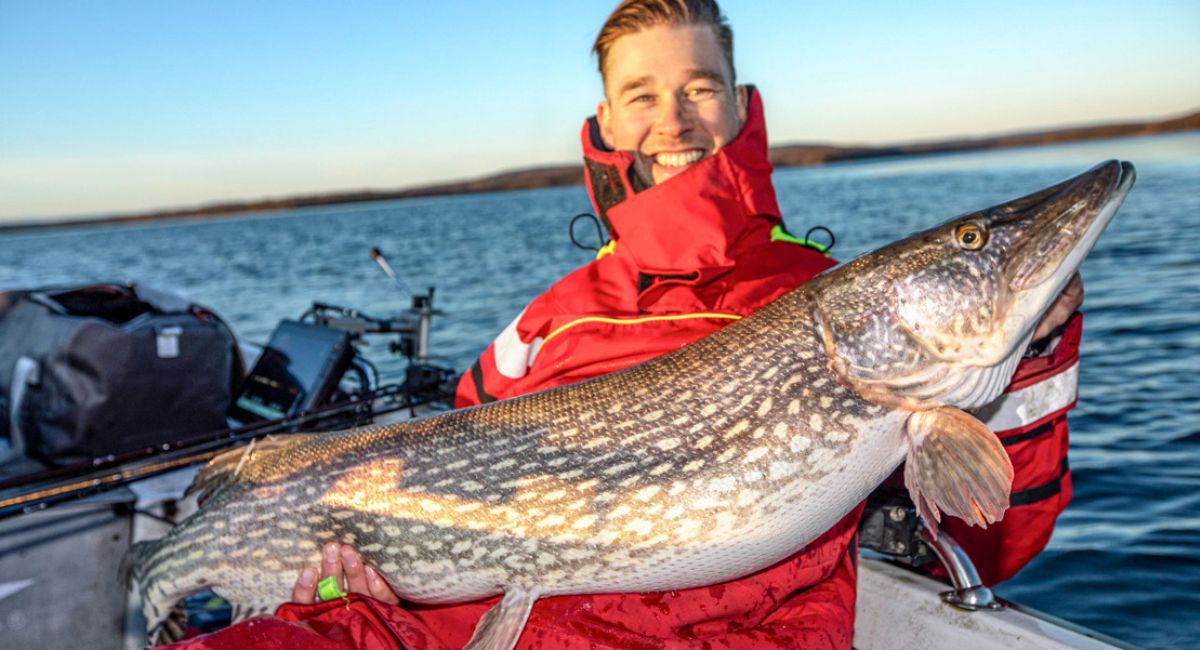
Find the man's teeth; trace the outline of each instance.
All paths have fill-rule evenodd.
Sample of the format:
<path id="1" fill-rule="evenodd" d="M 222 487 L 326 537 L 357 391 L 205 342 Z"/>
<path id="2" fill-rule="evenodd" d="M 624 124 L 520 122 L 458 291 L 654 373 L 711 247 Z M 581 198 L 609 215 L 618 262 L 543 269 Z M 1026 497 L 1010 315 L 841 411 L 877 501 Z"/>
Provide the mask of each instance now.
<path id="1" fill-rule="evenodd" d="M 657 154 L 654 158 L 656 163 L 662 166 L 669 167 L 680 167 L 689 165 L 703 158 L 704 152 L 699 150 L 694 150 L 689 152 L 677 153 L 663 153 Z"/>

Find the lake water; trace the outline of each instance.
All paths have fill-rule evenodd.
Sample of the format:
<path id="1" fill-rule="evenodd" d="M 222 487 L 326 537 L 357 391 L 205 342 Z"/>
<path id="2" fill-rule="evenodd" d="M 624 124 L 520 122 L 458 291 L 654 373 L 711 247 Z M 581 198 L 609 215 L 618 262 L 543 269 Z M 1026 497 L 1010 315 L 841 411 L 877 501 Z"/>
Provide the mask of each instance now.
<path id="1" fill-rule="evenodd" d="M 1200 131 L 1181 134 L 1022 149 L 872 161 L 776 171 L 774 182 L 791 231 L 800 234 L 818 223 L 837 233 L 836 258 L 845 259 L 953 216 L 1035 191 L 1111 157 L 1131 160 L 1138 168 L 1138 184 L 1082 269 L 1087 292 L 1079 406 L 1070 414 L 1075 499 L 1061 518 L 1048 548 L 1020 575 L 997 588 L 1001 595 L 1149 648 L 1200 648 L 1200 453 Z M 175 290 L 217 310 L 241 336 L 262 342 L 281 318 L 299 316 L 315 299 L 384 315 L 407 307 L 407 300 L 367 257 L 372 245 L 381 248 L 413 287 L 437 286 L 436 304 L 448 313 L 434 324 L 433 345 L 439 360 L 464 370 L 528 300 L 592 255 L 571 245 L 566 232 L 571 216 L 591 209 L 581 187 L 321 207 L 239 218 L 86 228 L 0 237 L 0 289 L 124 279 Z M 402 366 L 378 346 L 367 351 L 387 373 Z"/>

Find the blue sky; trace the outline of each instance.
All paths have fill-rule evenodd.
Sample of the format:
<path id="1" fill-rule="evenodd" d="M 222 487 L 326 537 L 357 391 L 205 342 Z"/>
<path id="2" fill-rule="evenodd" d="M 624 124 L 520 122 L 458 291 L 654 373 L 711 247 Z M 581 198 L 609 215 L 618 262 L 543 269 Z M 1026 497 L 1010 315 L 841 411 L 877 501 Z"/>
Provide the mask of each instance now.
<path id="1" fill-rule="evenodd" d="M 204 2 L 0 0 L 0 220 L 95 214 L 344 189 L 403 187 L 521 167 L 578 160 L 578 129 L 602 94 L 589 44 L 615 1 L 527 2 L 208 1 Z M 773 144 L 804 141 L 885 143 L 1112 120 L 1166 117 L 1200 108 L 1200 1 L 956 2 L 773 3 L 727 0 L 722 4 L 734 27 L 739 78 L 763 90 Z"/>

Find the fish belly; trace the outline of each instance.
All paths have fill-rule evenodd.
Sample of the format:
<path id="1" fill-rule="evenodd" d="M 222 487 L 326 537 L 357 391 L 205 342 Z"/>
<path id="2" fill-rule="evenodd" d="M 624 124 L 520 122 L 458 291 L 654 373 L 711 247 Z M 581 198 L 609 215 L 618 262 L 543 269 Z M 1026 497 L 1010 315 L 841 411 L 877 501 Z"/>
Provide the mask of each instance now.
<path id="1" fill-rule="evenodd" d="M 908 449 L 901 428 L 902 416 L 891 415 L 872 422 L 836 456 L 829 458 L 827 471 L 814 480 L 799 480 L 779 487 L 776 492 L 728 517 L 730 525 L 698 543 L 609 543 L 591 542 L 557 543 L 549 539 L 485 539 L 468 553 L 478 557 L 470 566 L 457 565 L 448 554 L 408 565 L 392 582 L 404 597 L 427 602 L 447 602 L 468 600 L 501 593 L 507 585 L 517 585 L 547 595 L 668 591 L 721 583 L 758 571 L 793 555 L 829 529 L 900 465 Z M 688 519 L 686 515 L 673 521 L 661 518 L 654 523 L 666 533 L 670 527 Z M 653 533 L 640 539 L 655 539 Z"/>

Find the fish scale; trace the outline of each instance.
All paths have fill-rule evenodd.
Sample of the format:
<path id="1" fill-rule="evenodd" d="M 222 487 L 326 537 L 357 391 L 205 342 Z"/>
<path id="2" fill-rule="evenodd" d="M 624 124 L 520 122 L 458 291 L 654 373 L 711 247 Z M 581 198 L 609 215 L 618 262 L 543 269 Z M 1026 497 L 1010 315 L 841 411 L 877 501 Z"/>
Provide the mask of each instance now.
<path id="1" fill-rule="evenodd" d="M 658 592 L 724 582 L 769 566 L 798 551 L 846 514 L 907 457 L 906 484 L 933 534 L 943 511 L 982 526 L 1000 519 L 1007 505 L 1013 469 L 995 435 L 965 410 L 999 396 L 1039 319 L 1116 211 L 1133 182 L 1133 166 L 1113 161 L 1046 190 L 982 212 L 965 215 L 829 271 L 708 337 L 638 366 L 585 382 L 402 424 L 275 438 L 218 456 L 196 478 L 200 509 L 160 540 L 136 546 L 133 562 L 148 621 L 156 626 L 178 598 L 209 587 L 235 604 L 236 619 L 271 610 L 287 599 L 300 568 L 318 564 L 323 542 L 353 543 L 403 598 L 424 602 L 458 602 L 505 594 L 483 619 L 468 648 L 508 649 L 515 645 L 530 609 L 541 596 L 611 592 Z"/>
<path id="2" fill-rule="evenodd" d="M 799 293 L 674 354 L 598 380 L 414 422 L 285 440 L 277 450 L 250 450 L 235 483 L 222 487 L 184 527 L 172 532 L 146 566 L 145 581 L 184 572 L 200 532 L 221 524 L 226 536 L 201 538 L 211 562 L 194 571 L 195 580 L 222 586 L 221 593 L 250 612 L 268 611 L 287 599 L 298 570 L 319 563 L 320 541 L 352 543 L 407 598 L 434 601 L 468 600 L 496 593 L 499 585 L 553 581 L 555 594 L 650 589 L 678 570 L 694 577 L 678 588 L 728 580 L 761 563 L 778 560 L 798 550 L 810 533 L 798 532 L 788 544 L 751 541 L 756 531 L 779 526 L 774 520 L 790 506 L 785 485 L 813 481 L 836 466 L 805 461 L 843 454 L 856 443 L 858 425 L 883 410 L 857 398 L 835 381 L 824 362 L 820 339 L 812 329 L 781 341 L 773 326 L 812 307 L 791 304 L 807 298 Z M 280 536 L 268 554 L 242 551 L 253 534 Z M 789 405 L 824 395 L 800 422 L 788 414 Z M 708 380 L 687 383 L 673 378 L 708 375 Z M 629 401 L 629 409 L 596 407 Z M 705 370 L 715 367 L 733 369 L 718 375 Z"/>

